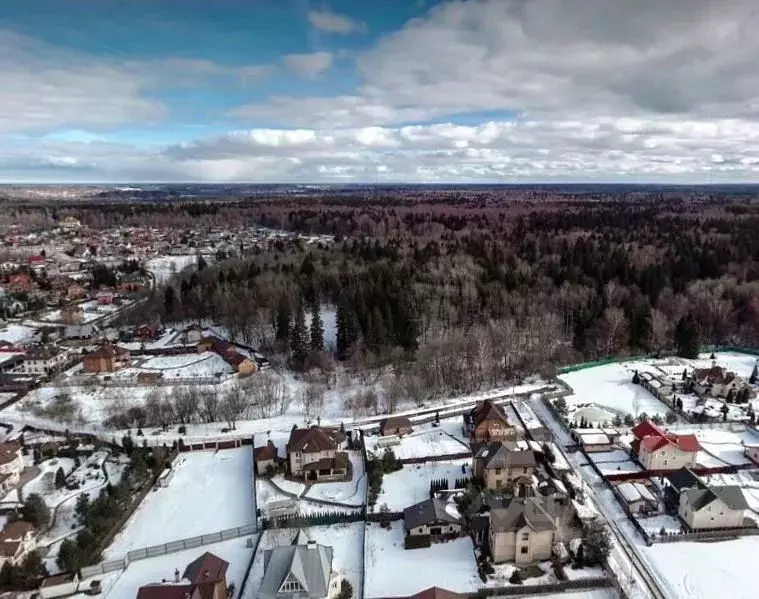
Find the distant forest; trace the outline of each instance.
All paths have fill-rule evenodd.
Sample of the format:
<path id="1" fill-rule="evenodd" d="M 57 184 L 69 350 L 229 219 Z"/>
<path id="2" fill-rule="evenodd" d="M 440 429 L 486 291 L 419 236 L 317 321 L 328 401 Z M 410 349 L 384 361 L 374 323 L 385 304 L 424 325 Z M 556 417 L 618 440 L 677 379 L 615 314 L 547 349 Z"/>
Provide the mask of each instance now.
<path id="1" fill-rule="evenodd" d="M 326 369 L 337 359 L 354 368 L 393 367 L 408 390 L 429 395 L 466 391 L 539 372 L 549 372 L 553 365 L 613 355 L 676 351 L 691 355 L 701 344 L 759 345 L 759 203 L 749 195 L 675 190 L 648 192 L 558 194 L 548 190 L 450 190 L 402 194 L 367 192 L 331 197 L 325 192 L 309 195 L 194 203 L 111 205 L 105 210 L 94 205 L 58 205 L 54 216 L 47 207 L 15 207 L 16 215 L 41 219 L 72 215 L 97 228 L 119 224 L 145 224 L 197 230 L 214 226 L 236 227 L 258 225 L 304 233 L 335 235 L 334 245 L 282 240 L 268 251 L 242 247 L 242 253 L 190 273 L 183 273 L 153 297 L 147 313 L 166 321 L 210 318 L 219 322 L 243 339 L 287 360 L 298 369 Z M 328 305 L 337 310 L 337 351 L 333 356 L 324 354 L 322 317 L 310 317 Z"/>

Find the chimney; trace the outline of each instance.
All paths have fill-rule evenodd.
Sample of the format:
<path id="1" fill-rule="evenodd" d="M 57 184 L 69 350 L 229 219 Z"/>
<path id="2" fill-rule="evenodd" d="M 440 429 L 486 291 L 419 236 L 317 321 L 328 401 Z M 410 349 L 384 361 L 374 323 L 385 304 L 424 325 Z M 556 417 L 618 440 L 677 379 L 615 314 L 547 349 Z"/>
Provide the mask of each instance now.
<path id="1" fill-rule="evenodd" d="M 175 569 L 174 578 L 174 579 L 177 584 L 180 580 L 180 574 L 178 569 Z"/>

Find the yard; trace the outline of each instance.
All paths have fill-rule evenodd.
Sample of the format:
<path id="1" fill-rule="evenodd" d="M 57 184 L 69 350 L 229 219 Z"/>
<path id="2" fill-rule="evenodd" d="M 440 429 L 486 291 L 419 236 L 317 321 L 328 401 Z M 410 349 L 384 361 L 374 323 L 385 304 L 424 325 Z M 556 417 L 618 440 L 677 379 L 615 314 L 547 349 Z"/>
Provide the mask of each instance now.
<path id="1" fill-rule="evenodd" d="M 446 432 L 446 428 L 451 428 L 455 434 L 457 425 L 461 429 L 461 420 L 458 418 L 458 424 L 449 424 L 444 428 L 441 423 L 441 428 L 429 428 L 403 436 L 398 444 L 390 447 L 398 459 L 409 459 L 460 454 L 469 451 L 469 446 L 459 439 Z M 365 438 L 367 453 L 380 454 L 384 453 L 385 448 L 378 445 L 379 436 L 367 436 Z"/>
<path id="2" fill-rule="evenodd" d="M 285 494 L 278 491 L 270 484 L 266 481 L 258 477 L 256 480 L 256 505 L 265 515 L 267 503 L 271 501 L 279 501 L 293 499 Z M 330 512 L 353 513 L 357 512 L 361 508 L 348 508 L 337 506 L 331 506 L 309 501 L 306 499 L 303 498 L 295 500 L 298 506 L 298 510 L 301 515 L 309 515 Z"/>
<path id="3" fill-rule="evenodd" d="M 433 544 L 430 548 L 408 550 L 404 549 L 404 534 L 402 522 L 393 522 L 391 529 L 385 529 L 376 524 L 366 524 L 365 580 L 365 597 L 399 597 L 411 595 L 433 586 L 438 586 L 454 592 L 468 593 L 473 592 L 482 586 L 478 573 L 471 539 L 467 537 L 444 543 Z"/>
<path id="4" fill-rule="evenodd" d="M 252 479 L 252 453 L 249 446 L 235 449 L 216 451 L 203 451 L 181 454 L 174 462 L 175 473 L 168 486 L 150 491 L 125 526 L 105 552 L 105 559 L 121 558 L 127 551 L 250 524 L 255 521 L 255 503 Z"/>
<path id="5" fill-rule="evenodd" d="M 471 476 L 470 466 L 471 460 L 467 459 L 447 462 L 429 462 L 422 464 L 405 465 L 401 470 L 383 475 L 382 487 L 376 503 L 377 507 L 386 504 L 390 512 L 398 512 L 414 504 L 429 498 L 430 481 L 446 478 L 452 489 L 455 479 Z"/>
<path id="6" fill-rule="evenodd" d="M 343 482 L 333 482 L 317 483 L 310 486 L 304 497 L 355 506 L 360 506 L 364 504 L 366 499 L 366 480 L 363 460 L 360 452 L 351 450 L 348 454 L 350 460 L 352 476 L 351 480 Z"/>

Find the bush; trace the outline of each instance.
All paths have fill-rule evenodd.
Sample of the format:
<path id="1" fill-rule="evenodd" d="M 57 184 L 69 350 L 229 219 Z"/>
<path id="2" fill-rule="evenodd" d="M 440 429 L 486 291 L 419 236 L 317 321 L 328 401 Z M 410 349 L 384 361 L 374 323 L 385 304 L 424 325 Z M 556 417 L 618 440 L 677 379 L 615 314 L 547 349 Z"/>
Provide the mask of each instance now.
<path id="1" fill-rule="evenodd" d="M 186 434 L 186 426 L 184 425 L 182 425 L 177 428 L 179 434 L 182 435 Z"/>
<path id="2" fill-rule="evenodd" d="M 516 568 L 509 579 L 510 584 L 519 585 L 523 584 L 523 577 L 520 569 Z"/>
<path id="3" fill-rule="evenodd" d="M 337 599 L 351 599 L 353 595 L 353 588 L 351 584 L 347 579 L 342 579 L 341 586 L 339 594 L 337 595 Z"/>
<path id="4" fill-rule="evenodd" d="M 409 550 L 410 549 L 429 548 L 431 545 L 431 537 L 428 535 L 408 535 L 405 539 L 405 549 Z"/>

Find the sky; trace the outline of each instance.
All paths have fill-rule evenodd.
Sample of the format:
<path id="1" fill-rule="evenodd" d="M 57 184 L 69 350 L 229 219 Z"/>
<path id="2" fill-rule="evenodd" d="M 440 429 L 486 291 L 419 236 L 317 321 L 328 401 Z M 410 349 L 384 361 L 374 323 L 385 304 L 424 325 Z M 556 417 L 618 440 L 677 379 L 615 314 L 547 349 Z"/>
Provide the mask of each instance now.
<path id="1" fill-rule="evenodd" d="M 645 182 L 700 183 L 759 182 L 759 4 L 752 0 L 0 0 L 0 182 L 189 182 L 338 183 L 361 182 Z"/>

